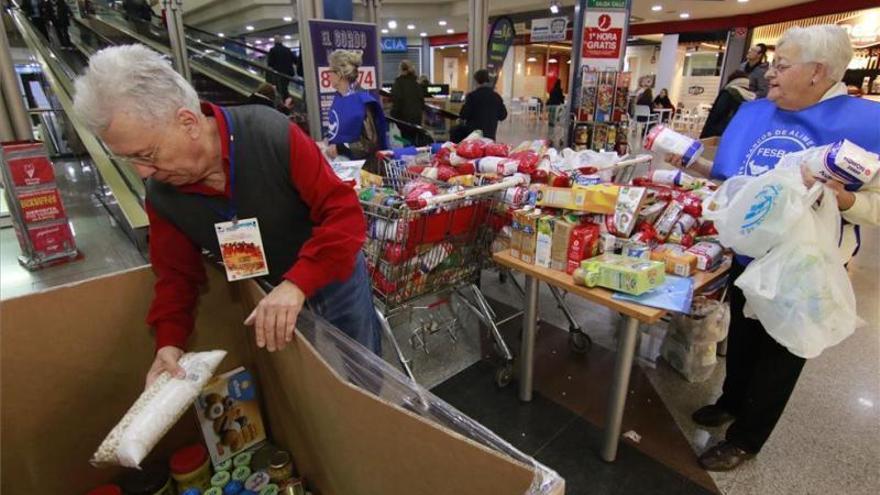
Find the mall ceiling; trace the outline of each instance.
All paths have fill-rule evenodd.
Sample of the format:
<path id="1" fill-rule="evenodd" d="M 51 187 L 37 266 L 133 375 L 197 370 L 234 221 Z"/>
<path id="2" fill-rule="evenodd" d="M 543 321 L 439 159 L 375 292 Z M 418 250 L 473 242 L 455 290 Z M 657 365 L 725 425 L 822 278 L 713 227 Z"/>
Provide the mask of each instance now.
<path id="1" fill-rule="evenodd" d="M 259 34 L 265 36 L 278 33 L 284 34 L 296 32 L 295 8 L 290 0 L 246 0 L 233 2 L 225 0 L 184 0 L 185 23 L 214 32 L 222 32 L 228 36 Z M 417 37 L 422 33 L 431 36 L 466 32 L 469 6 L 467 0 L 382 0 L 380 13 L 384 34 Z M 633 0 L 633 23 L 662 22 L 733 16 L 758 12 L 805 3 L 810 0 Z M 544 11 L 550 16 L 550 0 L 488 0 L 490 16 L 528 12 L 537 15 Z M 365 10 L 360 0 L 353 0 L 355 18 L 366 18 Z M 563 13 L 572 12 L 576 0 L 561 0 Z"/>

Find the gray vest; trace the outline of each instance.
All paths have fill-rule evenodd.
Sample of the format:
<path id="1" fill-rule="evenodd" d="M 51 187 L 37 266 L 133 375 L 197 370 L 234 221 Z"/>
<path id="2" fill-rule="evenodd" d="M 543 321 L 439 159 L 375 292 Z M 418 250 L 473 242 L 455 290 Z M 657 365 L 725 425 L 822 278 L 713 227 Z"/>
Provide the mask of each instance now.
<path id="1" fill-rule="evenodd" d="M 270 272 L 267 278 L 273 285 L 277 284 L 296 261 L 301 247 L 311 236 L 313 224 L 310 218 L 310 209 L 291 182 L 290 165 L 290 122 L 286 116 L 265 106 L 251 105 L 227 108 L 234 137 L 230 158 L 235 168 L 235 195 L 238 219 L 257 217 Z M 172 223 L 198 246 L 220 258 L 219 246 L 214 228 L 214 223 L 226 221 L 223 214 L 229 210 L 229 202 L 224 197 L 182 193 L 173 186 L 149 179 L 147 183 L 147 199 L 158 214 Z"/>

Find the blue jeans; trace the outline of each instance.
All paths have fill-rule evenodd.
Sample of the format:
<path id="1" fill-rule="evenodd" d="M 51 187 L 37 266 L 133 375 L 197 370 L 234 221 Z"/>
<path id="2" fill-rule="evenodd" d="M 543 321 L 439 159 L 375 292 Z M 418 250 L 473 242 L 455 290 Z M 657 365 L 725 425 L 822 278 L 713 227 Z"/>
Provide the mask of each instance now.
<path id="1" fill-rule="evenodd" d="M 349 279 L 342 282 L 334 282 L 317 291 L 308 301 L 310 309 L 338 328 L 344 333 L 367 348 L 375 354 L 381 357 L 381 339 L 380 326 L 373 303 L 372 290 L 365 260 L 363 254 L 358 253 L 354 272 Z"/>

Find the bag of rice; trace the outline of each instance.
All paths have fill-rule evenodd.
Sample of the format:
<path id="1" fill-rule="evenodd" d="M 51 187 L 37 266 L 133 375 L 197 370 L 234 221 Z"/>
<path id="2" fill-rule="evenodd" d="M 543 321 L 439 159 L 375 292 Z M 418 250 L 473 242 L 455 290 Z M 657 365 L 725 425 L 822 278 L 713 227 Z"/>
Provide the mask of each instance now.
<path id="1" fill-rule="evenodd" d="M 138 468 L 140 463 L 160 440 L 180 418 L 188 407 L 192 404 L 226 354 L 226 351 L 216 351 L 188 353 L 181 357 L 179 363 L 186 373 L 185 379 L 176 379 L 166 372 L 160 375 L 140 396 L 104 440 L 93 456 L 91 463 L 97 467 L 115 465 Z"/>

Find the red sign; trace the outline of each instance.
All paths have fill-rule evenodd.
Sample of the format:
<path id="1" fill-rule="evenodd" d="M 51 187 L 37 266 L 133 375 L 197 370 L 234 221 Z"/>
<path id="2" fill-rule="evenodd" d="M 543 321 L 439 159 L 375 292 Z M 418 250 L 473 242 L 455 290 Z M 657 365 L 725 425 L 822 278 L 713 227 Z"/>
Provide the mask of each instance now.
<path id="1" fill-rule="evenodd" d="M 8 159 L 8 164 L 14 185 L 17 187 L 36 186 L 50 183 L 55 181 L 53 168 L 51 163 L 46 156 L 34 156 L 14 157 L 14 155 Z"/>
<path id="2" fill-rule="evenodd" d="M 598 28 L 589 27 L 585 29 L 585 34 L 582 53 L 582 58 L 610 58 L 615 59 L 619 57 L 622 44 L 623 30 L 620 28 L 610 28 L 606 30 Z"/>
<path id="3" fill-rule="evenodd" d="M 66 220 L 55 223 L 28 227 L 28 233 L 35 251 L 46 257 L 71 251 L 75 252 L 75 246 L 72 233 Z"/>
<path id="4" fill-rule="evenodd" d="M 66 218 L 60 196 L 56 188 L 26 192 L 18 192 L 18 199 L 21 207 L 25 222 L 29 224 L 46 221 L 58 220 Z"/>

